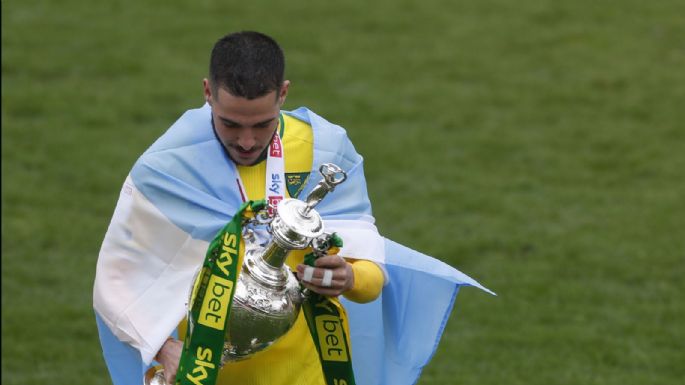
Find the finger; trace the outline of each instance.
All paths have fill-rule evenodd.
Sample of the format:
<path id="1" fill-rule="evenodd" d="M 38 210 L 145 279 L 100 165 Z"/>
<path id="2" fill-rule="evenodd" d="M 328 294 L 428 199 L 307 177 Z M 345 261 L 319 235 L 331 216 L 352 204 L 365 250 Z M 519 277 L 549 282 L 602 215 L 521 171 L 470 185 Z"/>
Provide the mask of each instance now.
<path id="1" fill-rule="evenodd" d="M 315 277 L 308 280 L 304 279 L 309 277 L 304 276 L 303 280 L 313 285 L 326 288 L 333 287 L 342 287 L 341 283 L 344 282 L 340 280 L 336 280 L 334 285 L 333 275 L 334 277 L 333 271 L 329 269 L 317 269 L 317 271 L 323 271 L 323 275 L 319 277 Z"/>
<path id="2" fill-rule="evenodd" d="M 333 271 L 328 269 L 313 269 L 316 271 L 324 271 L 324 274 L 316 273 L 308 274 L 313 268 L 306 266 L 302 272 L 298 272 L 297 276 L 302 283 L 307 283 L 310 285 L 325 288 L 340 288 L 344 286 L 345 280 L 343 279 L 337 279 L 333 278 L 334 276 Z M 321 275 L 318 278 L 317 275 Z"/>
<path id="3" fill-rule="evenodd" d="M 347 263 L 343 258 L 337 255 L 327 255 L 316 259 L 315 264 L 316 267 L 327 268 L 335 268 L 343 266 Z"/>
<path id="4" fill-rule="evenodd" d="M 345 266 L 334 269 L 322 268 L 314 268 L 310 266 L 304 265 L 297 265 L 297 277 L 301 280 L 308 282 L 316 282 L 324 279 L 326 274 L 332 274 L 330 279 L 333 281 L 346 281 L 348 272 Z M 326 271 L 330 271 L 332 273 L 326 273 Z"/>
<path id="5" fill-rule="evenodd" d="M 305 281 L 306 282 L 311 282 L 314 274 L 315 268 L 310 266 L 305 266 L 302 272 L 301 273 L 301 280 Z"/>
<path id="6" fill-rule="evenodd" d="M 326 287 L 331 287 L 332 283 L 333 273 L 333 271 L 329 269 L 324 269 L 324 274 L 321 280 L 321 286 Z"/>
<path id="7" fill-rule="evenodd" d="M 342 290 L 340 288 L 328 287 L 323 287 L 311 284 L 312 283 L 303 283 L 304 286 L 309 289 L 319 294 L 331 297 L 336 297 L 342 294 Z"/>
<path id="8" fill-rule="evenodd" d="M 166 384 L 172 384 L 175 379 L 175 372 L 173 375 L 165 370 L 164 376 L 165 378 Z"/>

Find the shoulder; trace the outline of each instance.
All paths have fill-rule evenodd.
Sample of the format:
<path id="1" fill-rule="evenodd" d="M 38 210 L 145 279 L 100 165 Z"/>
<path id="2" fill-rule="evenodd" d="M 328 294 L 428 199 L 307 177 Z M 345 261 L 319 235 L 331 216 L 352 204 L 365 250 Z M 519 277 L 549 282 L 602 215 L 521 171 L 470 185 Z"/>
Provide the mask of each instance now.
<path id="1" fill-rule="evenodd" d="M 222 164 L 226 161 L 220 145 L 216 139 L 211 124 L 211 109 L 206 105 L 200 108 L 188 110 L 169 127 L 139 158 L 134 166 L 134 170 L 144 168 L 154 170 L 163 174 L 173 175 L 181 179 L 192 179 L 193 173 L 187 170 L 196 170 L 206 174 L 208 170 L 213 170 L 217 164 Z"/>
<path id="2" fill-rule="evenodd" d="M 152 153 L 190 146 L 210 141 L 214 139 L 214 134 L 211 125 L 211 110 L 208 104 L 206 104 L 200 108 L 188 110 L 179 117 L 148 149 L 145 153 L 145 156 Z"/>
<path id="3" fill-rule="evenodd" d="M 286 111 L 282 113 L 283 122 L 285 127 L 285 131 L 282 137 L 284 144 L 290 141 L 303 142 L 311 146 L 313 142 L 313 131 L 311 126 L 308 122 L 293 116 Z"/>
<path id="4" fill-rule="evenodd" d="M 336 124 L 330 122 L 313 111 L 306 107 L 300 107 L 292 111 L 284 111 L 285 114 L 310 125 L 315 132 L 321 132 L 327 134 L 334 134 L 346 136 L 346 130 L 342 127 Z"/>
<path id="5" fill-rule="evenodd" d="M 301 107 L 295 110 L 284 112 L 288 115 L 310 125 L 312 129 L 314 141 L 314 150 L 324 154 L 328 154 L 340 159 L 341 158 L 351 163 L 357 163 L 362 158 L 355 150 L 353 145 L 345 129 L 339 125 L 330 122 L 306 107 Z"/>

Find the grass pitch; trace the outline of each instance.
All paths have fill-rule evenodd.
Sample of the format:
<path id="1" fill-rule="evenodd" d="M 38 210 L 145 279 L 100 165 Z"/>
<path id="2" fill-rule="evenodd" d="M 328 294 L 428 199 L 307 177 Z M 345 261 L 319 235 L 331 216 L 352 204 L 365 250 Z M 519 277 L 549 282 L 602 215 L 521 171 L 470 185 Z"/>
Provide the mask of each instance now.
<path id="1" fill-rule="evenodd" d="M 598 384 L 675 384 L 684 379 L 685 259 L 685 7 L 681 1 L 466 1 L 290 2 L 138 2 L 28 1 L 2 3 L 2 383 L 7 384 L 109 384 L 94 325 L 91 296 L 97 253 L 124 178 L 138 155 L 184 111 L 202 104 L 201 84 L 211 47 L 218 37 L 233 30 L 258 29 L 274 36 L 284 46 L 292 88 L 286 108 L 305 105 L 345 127 L 366 161 L 366 173 L 379 229 L 386 236 L 448 262 L 499 293 L 495 298 L 465 287 L 461 292 L 441 344 L 418 384 Z"/>

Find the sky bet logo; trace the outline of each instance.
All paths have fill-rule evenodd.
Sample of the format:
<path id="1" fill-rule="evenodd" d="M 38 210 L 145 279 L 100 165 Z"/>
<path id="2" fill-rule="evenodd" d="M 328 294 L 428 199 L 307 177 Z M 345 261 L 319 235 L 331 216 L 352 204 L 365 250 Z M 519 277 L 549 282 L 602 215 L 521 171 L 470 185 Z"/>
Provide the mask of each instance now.
<path id="1" fill-rule="evenodd" d="M 209 348 L 205 348 L 200 345 L 197 349 L 195 364 L 191 372 L 186 374 L 186 378 L 194 384 L 197 385 L 203 385 L 201 382 L 208 378 L 208 369 L 214 369 L 215 365 L 211 362 L 212 356 L 212 352 Z"/>
<path id="2" fill-rule="evenodd" d="M 274 137 L 270 147 L 270 156 L 273 157 L 281 158 L 282 156 L 282 148 L 280 139 L 278 135 L 274 135 Z"/>
<path id="3" fill-rule="evenodd" d="M 233 282 L 223 278 L 213 275 L 210 278 L 208 287 L 200 313 L 198 322 L 203 325 L 209 327 L 223 331 L 226 319 L 226 310 L 228 306 L 230 297 L 233 287 Z"/>
<path id="4" fill-rule="evenodd" d="M 234 284 L 231 280 L 226 279 L 216 275 L 212 275 L 209 280 L 202 306 L 201 308 L 198 322 L 203 325 L 209 327 L 219 330 L 224 330 L 228 306 L 231 298 Z M 235 234 L 225 233 L 222 240 L 222 251 L 216 263 L 226 277 L 230 277 L 230 271 L 227 269 L 238 263 L 239 259 L 237 245 L 238 239 Z"/>
<path id="5" fill-rule="evenodd" d="M 348 354 L 343 334 L 343 327 L 339 317 L 328 315 L 320 315 L 315 318 L 316 327 L 321 351 L 322 359 L 328 361 L 333 361 L 344 362 L 348 361 Z"/>
<path id="6" fill-rule="evenodd" d="M 280 196 L 280 191 L 282 191 L 282 187 L 281 187 L 283 182 L 280 178 L 279 174 L 277 173 L 272 173 L 271 176 L 271 182 L 269 187 L 269 191 L 273 192 L 275 194 L 279 194 Z"/>

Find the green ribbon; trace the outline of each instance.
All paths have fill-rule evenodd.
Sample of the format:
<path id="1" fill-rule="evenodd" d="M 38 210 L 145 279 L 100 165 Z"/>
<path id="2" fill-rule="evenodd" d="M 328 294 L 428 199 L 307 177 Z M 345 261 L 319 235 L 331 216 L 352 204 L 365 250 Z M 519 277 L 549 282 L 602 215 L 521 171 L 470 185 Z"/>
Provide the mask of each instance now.
<path id="1" fill-rule="evenodd" d="M 327 385 L 355 385 L 351 359 L 351 352 L 348 345 L 344 322 L 339 305 L 335 303 L 328 297 L 309 291 L 302 305 L 302 309 L 319 356 L 325 379 Z M 335 253 L 342 245 L 342 240 L 334 233 L 329 240 L 329 253 Z M 304 263 L 310 266 L 314 266 L 314 260 L 319 257 L 314 253 L 310 253 L 305 256 Z"/>
<path id="2" fill-rule="evenodd" d="M 175 385 L 215 385 L 223 352 L 225 331 L 228 326 L 234 291 L 241 268 L 241 260 L 240 247 L 243 221 L 265 207 L 265 201 L 249 201 L 242 204 L 232 219 L 217 235 L 210 244 L 204 262 L 193 289 L 192 302 L 184 345 L 175 381 Z"/>

